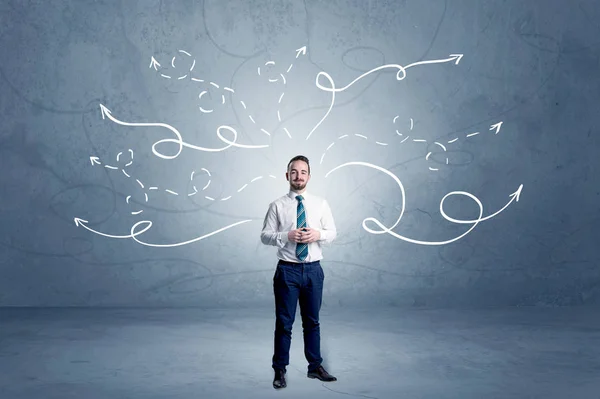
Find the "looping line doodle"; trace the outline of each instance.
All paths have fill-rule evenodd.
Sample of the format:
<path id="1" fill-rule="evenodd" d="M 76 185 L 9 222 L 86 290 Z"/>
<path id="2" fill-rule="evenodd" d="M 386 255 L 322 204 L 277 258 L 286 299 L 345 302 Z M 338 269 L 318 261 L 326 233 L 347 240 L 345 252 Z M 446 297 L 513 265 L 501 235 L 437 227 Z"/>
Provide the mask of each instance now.
<path id="1" fill-rule="evenodd" d="M 495 134 L 499 134 L 503 121 L 497 123 L 490 126 L 489 131 L 495 131 L 494 135 Z M 446 146 L 441 143 L 437 141 L 433 143 L 440 147 L 444 152 L 448 152 Z M 474 132 L 466 135 L 464 139 L 476 136 L 480 134 L 480 132 Z M 457 137 L 447 142 L 448 144 L 452 144 L 458 141 L 460 139 Z M 428 161 L 433 152 L 429 151 L 425 158 Z M 433 171 L 437 171 L 440 169 L 429 166 L 429 170 Z M 449 163 L 449 159 L 447 156 L 445 159 L 445 164 L 448 165 Z"/>
<path id="2" fill-rule="evenodd" d="M 241 192 L 250 184 L 263 178 L 263 176 L 254 177 L 250 182 L 245 184 L 237 190 L 237 194 Z M 194 196 L 199 192 L 196 186 L 192 185 L 194 191 L 187 196 Z M 226 201 L 232 198 L 233 194 L 220 199 L 220 201 Z M 207 183 L 201 190 L 202 191 L 206 190 L 209 186 L 211 182 L 210 178 Z M 209 196 L 205 196 L 204 198 L 211 201 L 215 201 L 218 199 Z M 207 169 L 203 168 L 201 169 L 206 172 L 209 177 L 211 176 L 210 172 Z M 193 181 L 195 171 L 193 171 L 190 177 L 190 181 Z M 276 178 L 273 174 L 268 176 L 274 179 Z"/>
<path id="3" fill-rule="evenodd" d="M 206 190 L 210 185 L 212 180 L 210 177 L 212 176 L 209 170 L 205 168 L 200 169 L 207 174 L 209 178 L 205 186 L 202 189 L 202 191 Z M 263 178 L 263 176 L 257 176 L 250 181 L 250 183 L 245 184 L 236 191 L 239 193 L 245 189 L 248 185 Z M 102 165 L 102 163 L 98 157 L 94 156 L 90 156 L 90 161 L 92 165 Z M 194 191 L 188 194 L 188 197 L 196 195 L 199 192 L 196 185 L 191 185 Z M 175 196 L 179 196 L 179 193 L 170 189 L 164 189 L 165 192 Z M 134 178 L 135 182 L 143 189 L 145 189 L 145 185 L 138 179 Z M 129 149 L 131 156 L 131 161 L 126 164 L 125 167 L 130 166 L 133 162 L 133 151 Z M 142 214 L 143 210 L 131 211 L 132 215 Z M 131 176 L 124 169 L 120 169 L 126 177 L 131 178 Z M 195 176 L 195 171 L 192 171 L 190 176 L 190 180 L 192 183 Z M 226 201 L 233 197 L 233 195 L 228 196 L 220 199 L 220 201 Z M 130 204 L 130 200 L 133 195 L 128 195 L 125 200 L 127 204 Z M 106 167 L 113 170 L 117 170 L 119 168 L 109 165 L 103 165 Z M 149 199 L 147 192 L 143 192 L 146 204 Z M 205 199 L 212 201 L 217 200 L 214 198 L 209 196 L 205 196 Z M 158 190 L 157 186 L 148 187 L 148 190 Z M 117 156 L 117 163 L 122 153 L 122 152 L 119 152 Z M 269 177 L 275 179 L 275 175 L 269 175 Z"/>
<path id="4" fill-rule="evenodd" d="M 364 162 L 357 162 L 344 163 L 330 170 L 325 176 L 325 179 L 332 173 L 342 168 L 355 165 L 369 167 L 381 171 L 393 179 L 397 184 L 400 189 L 402 201 L 402 206 L 399 217 L 392 226 L 387 227 L 377 219 L 373 217 L 365 218 L 362 223 L 363 229 L 372 234 L 382 234 L 387 233 L 401 240 L 415 244 L 426 245 L 445 245 L 456 241 L 464 237 L 472 231 L 480 222 L 488 220 L 496 216 L 509 207 L 513 202 L 518 202 L 523 188 L 522 183 L 517 190 L 509 195 L 511 198 L 505 206 L 496 212 L 487 216 L 483 217 L 483 205 L 479 199 L 474 195 L 464 191 L 454 191 L 445 195 L 440 202 L 440 212 L 447 221 L 458 224 L 471 224 L 472 226 L 464 233 L 454 238 L 443 241 L 428 241 L 413 239 L 399 234 L 393 231 L 399 224 L 403 216 L 405 209 L 406 198 L 405 189 L 399 178 L 394 174 L 386 169 L 376 165 Z M 473 200 L 479 206 L 479 216 L 475 219 L 459 219 L 448 216 L 444 209 L 444 202 L 448 197 L 457 195 L 465 196 Z M 381 230 L 375 230 L 368 227 L 366 222 L 372 222 L 378 226 Z"/>
<path id="5" fill-rule="evenodd" d="M 184 141 L 182 135 L 177 129 L 170 125 L 165 123 L 151 123 L 129 122 L 122 121 L 114 117 L 109 109 L 101 103 L 100 106 L 103 119 L 107 118 L 114 123 L 125 126 L 136 127 L 158 127 L 165 128 L 172 132 L 176 137 L 176 139 L 163 139 L 156 142 L 152 145 L 152 152 L 158 157 L 165 159 L 173 159 L 178 157 L 184 147 L 200 151 L 211 152 L 218 152 L 223 151 L 233 146 L 234 147 L 249 149 L 257 149 L 270 147 L 268 144 L 262 145 L 246 145 L 237 143 L 237 132 L 232 126 L 222 125 L 217 128 L 217 135 L 219 139 L 228 145 L 221 148 L 206 148 L 190 144 Z M 157 150 L 157 146 L 165 143 L 172 143 L 177 144 L 179 148 L 175 155 L 165 155 Z M 234 135 L 233 142 L 227 139 L 221 134 L 222 129 L 230 132 Z"/>
<path id="6" fill-rule="evenodd" d="M 365 218 L 362 223 L 363 229 L 372 234 L 388 234 L 400 240 L 420 245 L 444 245 L 457 241 L 473 231 L 479 223 L 491 219 L 507 209 L 510 205 L 519 201 L 523 184 L 509 196 L 510 200 L 498 211 L 484 216 L 483 204 L 476 196 L 464 191 L 452 191 L 441 199 L 439 209 L 443 218 L 451 223 L 470 225 L 467 231 L 451 239 L 440 241 L 429 241 L 407 237 L 394 231 L 399 225 L 405 211 L 406 195 L 402 182 L 395 174 L 379 166 L 370 163 L 354 161 L 341 164 L 326 172 L 325 179 L 333 173 L 348 166 L 361 166 L 378 170 L 394 180 L 398 186 L 401 194 L 402 204 L 399 217 L 392 226 L 387 227 L 378 219 L 371 217 Z M 245 101 L 239 98 L 235 90 L 212 81 L 193 76 L 197 60 L 187 51 L 180 50 L 171 58 L 170 67 L 180 73 L 169 73 L 153 55 L 149 67 L 155 70 L 162 78 L 179 81 L 188 80 L 202 87 L 198 93 L 198 108 L 201 114 L 212 114 L 219 106 L 225 106 L 230 98 L 230 105 L 240 103 L 253 127 L 269 137 L 272 133 L 257 123 Z M 177 158 L 184 148 L 206 152 L 221 152 L 233 147 L 258 150 L 268 148 L 269 144 L 249 145 L 238 143 L 238 132 L 231 126 L 223 124 L 217 128 L 216 134 L 225 145 L 219 148 L 207 148 L 185 142 L 179 130 L 169 124 L 157 122 L 129 122 L 118 119 L 105 105 L 100 104 L 101 118 L 119 125 L 137 128 L 154 128 L 165 129 L 175 138 L 166 138 L 156 141 L 152 146 L 153 155 L 163 159 L 170 160 Z M 388 64 L 377 67 L 362 74 L 344 86 L 337 87 L 332 77 L 325 70 L 316 74 L 315 84 L 318 89 L 331 94 L 331 100 L 326 112 L 305 137 L 308 141 L 330 114 L 335 104 L 336 94 L 347 90 L 367 76 L 386 69 L 396 70 L 396 81 L 405 80 L 409 68 L 431 64 L 459 64 L 464 54 L 450 54 L 447 58 L 419 61 L 403 66 L 399 64 Z M 251 221 L 247 220 L 238 221 L 192 239 L 174 243 L 152 243 L 139 238 L 152 227 L 152 221 L 142 220 L 134 223 L 128 234 L 116 235 L 105 233 L 92 228 L 87 220 L 75 217 L 75 225 L 102 236 L 117 239 L 131 239 L 142 245 L 163 248 L 181 246 L 197 242 L 229 229 Z M 273 76 L 276 61 L 270 60 L 257 67 L 257 76 L 266 77 L 267 84 L 282 84 L 282 91 L 278 98 L 276 110 L 278 122 L 282 123 L 281 108 L 285 96 L 289 73 L 293 70 L 294 62 L 307 53 L 307 46 L 296 49 L 296 58 L 283 72 L 279 71 Z M 474 219 L 453 218 L 446 213 L 444 206 L 446 199 L 452 196 L 462 196 L 471 199 L 479 207 L 479 216 Z M 397 127 L 397 122 L 400 116 L 396 115 L 392 121 L 399 144 L 407 142 L 420 143 L 438 148 L 447 153 L 447 146 L 459 141 L 458 136 L 444 143 L 414 136 L 415 121 L 410 117 L 408 130 Z M 149 201 L 149 192 L 159 190 L 159 186 L 146 187 L 140 179 L 133 177 L 127 168 L 133 164 L 133 150 L 129 149 L 130 161 L 121 167 L 101 162 L 99 157 L 90 156 L 91 166 L 102 165 L 109 170 L 120 170 L 124 176 L 137 184 L 144 192 L 145 203 Z M 212 174 L 207 168 L 201 168 L 201 178 L 207 178 L 204 186 L 199 190 L 194 182 L 198 177 L 195 170 L 191 171 L 189 183 L 194 191 L 186 193 L 189 198 L 200 193 L 206 194 L 212 182 Z M 265 176 L 259 175 L 239 187 L 236 192 L 221 198 L 204 195 L 205 200 L 224 202 L 241 193 L 252 184 L 262 180 Z M 374 141 L 375 145 L 387 147 L 396 142 L 371 140 L 366 134 L 354 133 L 357 140 Z M 321 156 L 320 163 L 337 142 L 351 136 L 346 134 L 329 144 Z M 165 144 L 175 144 L 176 152 L 169 154 L 162 153 L 158 147 Z M 178 198 L 179 191 L 162 187 L 161 191 Z M 490 126 L 489 130 L 499 134 L 503 121 Z M 480 131 L 465 134 L 464 140 L 480 135 Z M 117 154 L 116 165 L 120 165 L 124 150 Z M 433 151 L 428 151 L 425 157 L 426 162 L 432 160 Z M 140 215 L 144 210 L 133 210 L 131 215 Z M 287 127 L 282 127 L 285 133 L 292 138 Z M 132 196 L 128 195 L 125 202 L 129 205 Z M 229 133 L 231 139 L 224 137 L 223 132 Z M 440 170 L 429 166 L 430 171 Z M 276 179 L 271 173 L 269 178 Z"/>
<path id="7" fill-rule="evenodd" d="M 222 90 L 220 85 L 213 81 L 209 81 L 191 76 L 191 74 L 196 64 L 196 60 L 189 52 L 182 50 L 178 50 L 179 53 L 184 54 L 192 60 L 192 65 L 186 73 L 177 77 L 176 80 L 182 80 L 189 77 L 189 80 L 199 83 L 209 83 L 198 95 L 199 100 L 203 101 L 203 97 L 211 95 L 209 91 L 211 86 L 222 91 L 220 95 L 221 99 L 221 105 L 226 105 L 226 94 L 235 95 L 235 90 L 229 87 L 223 87 Z M 261 132 L 267 136 L 271 136 L 270 131 L 259 125 L 249 110 L 244 100 L 240 99 L 238 101 L 242 106 L 252 124 Z M 274 83 L 280 81 L 280 76 L 284 85 L 287 83 L 286 74 L 292 70 L 293 62 L 286 70 L 285 74 L 281 72 L 278 77 L 274 79 L 270 78 L 268 79 L 270 83 Z M 159 63 L 153 55 L 148 68 L 153 68 L 156 72 L 163 69 L 160 62 Z M 212 113 L 215 109 L 201 104 L 198 107 L 201 113 L 206 114 Z M 301 55 L 306 55 L 306 46 L 296 50 L 296 59 Z M 160 76 L 166 79 L 172 79 L 172 75 L 161 72 Z M 178 56 L 173 56 L 170 67 L 175 68 L 175 61 Z M 275 66 L 275 61 L 267 61 L 264 66 Z M 290 139 L 293 138 L 286 126 L 283 129 Z M 281 113 L 278 107 L 277 112 L 278 119 L 281 123 Z M 282 91 L 278 104 L 280 106 L 284 94 Z M 261 74 L 261 69 L 258 65 L 257 70 L 259 77 Z"/>
<path id="8" fill-rule="evenodd" d="M 281 104 L 286 91 L 283 90 L 280 95 L 278 100 L 277 115 L 278 122 L 282 123 L 281 112 Z M 284 87 L 284 89 L 287 82 L 285 73 L 286 74 L 290 73 L 294 65 L 293 61 L 288 67 L 284 73 L 280 73 Z M 306 55 L 308 47 L 304 46 L 296 50 L 296 60 L 302 55 Z M 283 129 L 291 140 L 292 137 L 288 129 L 284 125 Z M 278 77 L 277 79 L 269 79 L 269 82 L 273 83 L 279 81 Z M 269 64 L 271 65 L 275 65 L 275 61 L 268 61 L 265 65 Z M 258 70 L 260 76 L 260 66 Z"/>
<path id="9" fill-rule="evenodd" d="M 124 166 L 120 171 L 128 178 L 132 178 L 130 174 L 124 168 L 133 165 L 133 150 L 129 149 L 131 160 L 126 164 Z M 98 156 L 90 156 L 89 158 L 92 166 L 97 165 L 103 165 Z M 138 185 L 143 189 L 145 189 L 144 185 L 138 178 L 133 178 Z M 105 164 L 104 166 L 109 169 L 113 170 L 117 170 L 120 168 Z M 131 215 L 135 215 L 142 214 L 143 210 L 131 211 Z M 178 193 L 174 191 L 169 189 L 165 189 L 165 192 L 175 195 L 178 195 Z M 144 192 L 144 197 L 146 204 L 149 200 L 148 192 Z M 131 195 L 128 195 L 125 200 L 127 204 L 130 204 Z M 123 152 L 119 152 L 117 155 L 117 163 L 118 163 Z M 159 187 L 149 187 L 148 190 L 157 190 Z"/>
<path id="10" fill-rule="evenodd" d="M 396 80 L 400 81 L 405 79 L 407 75 L 407 69 L 420 65 L 453 62 L 458 65 L 464 54 L 450 54 L 449 58 L 434 60 L 420 61 L 404 66 L 397 64 L 389 64 L 380 66 L 364 73 L 345 86 L 340 88 L 336 88 L 333 78 L 326 72 L 322 71 L 317 74 L 315 82 L 316 86 L 323 91 L 332 93 L 330 106 L 329 106 L 328 110 L 322 118 L 313 128 L 309 133 L 306 138 L 307 141 L 311 136 L 329 115 L 335 103 L 335 94 L 346 90 L 365 77 L 373 73 L 386 69 L 397 69 Z M 320 77 L 325 77 L 330 85 L 329 87 L 323 86 L 320 82 Z"/>

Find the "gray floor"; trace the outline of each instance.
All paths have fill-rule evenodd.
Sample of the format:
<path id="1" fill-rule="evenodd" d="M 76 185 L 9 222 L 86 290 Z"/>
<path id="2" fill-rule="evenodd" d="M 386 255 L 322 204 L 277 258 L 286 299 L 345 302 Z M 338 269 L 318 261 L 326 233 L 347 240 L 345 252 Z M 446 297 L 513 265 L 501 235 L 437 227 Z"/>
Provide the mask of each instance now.
<path id="1" fill-rule="evenodd" d="M 573 399 L 600 398 L 600 310 L 587 308 L 526 308 L 474 310 L 373 309 L 369 310 L 321 309 L 322 349 L 326 368 L 339 378 L 337 382 L 325 383 L 307 378 L 299 314 L 295 325 L 287 388 L 277 391 L 272 388 L 270 361 L 274 323 L 271 309 L 252 310 L 148 309 L 0 309 L 0 399 L 62 398 L 92 399 L 97 398 L 334 398 L 346 397 L 371 398 L 550 398 Z"/>

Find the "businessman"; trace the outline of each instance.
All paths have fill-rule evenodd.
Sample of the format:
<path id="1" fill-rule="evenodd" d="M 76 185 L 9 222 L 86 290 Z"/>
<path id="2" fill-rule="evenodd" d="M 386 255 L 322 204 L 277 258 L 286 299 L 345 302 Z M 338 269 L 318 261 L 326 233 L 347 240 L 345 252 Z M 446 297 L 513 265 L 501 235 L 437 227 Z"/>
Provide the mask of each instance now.
<path id="1" fill-rule="evenodd" d="M 278 261 L 273 281 L 276 317 L 274 337 L 274 354 L 272 358 L 272 367 L 275 373 L 273 387 L 277 389 L 286 387 L 286 368 L 289 363 L 289 353 L 293 326 L 298 302 L 302 319 L 305 358 L 308 362 L 308 378 L 316 378 L 322 381 L 337 381 L 336 377 L 329 374 L 322 365 L 323 360 L 320 351 L 320 336 L 319 313 L 322 301 L 324 274 L 320 262 L 322 258 L 322 246 L 332 243 L 336 236 L 336 229 L 330 208 L 326 200 L 306 192 L 306 187 L 310 179 L 310 162 L 305 156 L 299 155 L 289 161 L 286 174 L 286 178 L 289 183 L 289 193 L 270 203 L 265 217 L 261 234 L 262 244 L 276 246 Z"/>

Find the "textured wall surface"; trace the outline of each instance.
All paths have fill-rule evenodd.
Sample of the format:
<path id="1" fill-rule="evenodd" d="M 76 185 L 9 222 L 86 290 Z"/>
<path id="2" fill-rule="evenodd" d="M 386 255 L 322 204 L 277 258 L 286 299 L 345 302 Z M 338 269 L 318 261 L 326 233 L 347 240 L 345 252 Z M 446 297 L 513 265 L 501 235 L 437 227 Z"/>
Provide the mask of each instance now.
<path id="1" fill-rule="evenodd" d="M 268 203 L 288 191 L 284 170 L 290 157 L 301 153 L 311 158 L 312 176 L 308 189 L 330 201 L 338 229 L 338 240 L 325 250 L 325 306 L 377 304 L 397 306 L 579 305 L 600 303 L 600 277 L 598 241 L 599 198 L 600 8 L 594 1 L 329 1 L 150 1 L 3 1 L 0 5 L 0 58 L 0 306 L 222 306 L 271 305 L 276 248 L 261 245 L 259 235 Z M 374 218 L 391 229 L 389 234 L 370 219 Z"/>

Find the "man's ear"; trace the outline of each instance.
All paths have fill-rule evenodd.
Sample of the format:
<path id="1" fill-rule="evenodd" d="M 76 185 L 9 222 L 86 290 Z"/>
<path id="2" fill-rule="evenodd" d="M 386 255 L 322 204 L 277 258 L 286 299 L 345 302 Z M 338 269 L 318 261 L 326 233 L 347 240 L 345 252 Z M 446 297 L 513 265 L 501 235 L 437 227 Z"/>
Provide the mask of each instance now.
<path id="1" fill-rule="evenodd" d="M 286 180 L 289 181 L 289 174 L 290 173 L 286 172 Z"/>

